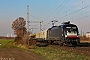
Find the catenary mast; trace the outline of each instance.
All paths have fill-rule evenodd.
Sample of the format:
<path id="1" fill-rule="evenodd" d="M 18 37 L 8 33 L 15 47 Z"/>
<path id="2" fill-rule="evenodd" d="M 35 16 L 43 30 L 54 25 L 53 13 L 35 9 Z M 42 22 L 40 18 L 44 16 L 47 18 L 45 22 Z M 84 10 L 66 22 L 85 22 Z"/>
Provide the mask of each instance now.
<path id="1" fill-rule="evenodd" d="M 27 32 L 29 32 L 29 5 L 27 5 Z"/>

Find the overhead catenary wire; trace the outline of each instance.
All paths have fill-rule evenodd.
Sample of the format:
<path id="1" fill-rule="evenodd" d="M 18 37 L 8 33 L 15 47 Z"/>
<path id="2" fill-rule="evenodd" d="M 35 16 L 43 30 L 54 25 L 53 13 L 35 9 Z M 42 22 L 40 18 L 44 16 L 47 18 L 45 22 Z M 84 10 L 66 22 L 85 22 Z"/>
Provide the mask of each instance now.
<path id="1" fill-rule="evenodd" d="M 53 16 L 53 12 L 54 13 L 67 1 L 65 0 L 64 1 L 64 2 L 57 7 L 49 16 L 44 19 L 44 20 L 48 19 L 52 14 Z"/>
<path id="2" fill-rule="evenodd" d="M 38 20 L 40 20 L 40 19 L 31 14 L 29 15 Z"/>
<path id="3" fill-rule="evenodd" d="M 76 16 L 74 16 L 73 13 L 74 14 L 83 10 L 89 7 L 90 7 L 90 5 L 84 6 L 83 5 L 85 0 L 83 0 L 83 1 L 79 3 L 73 7 L 65 11 L 63 14 L 66 13 L 64 16 L 62 16 L 56 20 L 62 19 L 66 17 L 71 16 L 72 14 L 73 16 L 74 20 L 78 20 L 83 19 L 90 16 L 86 15 L 86 16 L 75 19 Z M 58 10 L 59 10 L 60 7 L 61 7 L 60 11 L 61 10 L 63 9 L 66 2 L 70 0 L 65 0 L 62 4 L 63 6 L 58 6 L 58 8 L 51 13 L 52 14 L 45 19 L 47 19 L 52 15 Z M 68 12 L 78 6 L 79 6 L 80 4 L 81 8 L 75 11 L 68 13 Z M 40 19 L 30 14 L 30 16 L 34 17 L 35 19 L 40 20 Z M 78 16 L 83 15 L 85 13 L 89 13 L 86 11 L 82 14 L 77 15 Z M 82 6 L 81 7 L 81 5 L 82 5 Z M 57 12 L 57 14 L 58 14 L 58 13 Z M 62 14 L 61 13 L 61 15 L 62 15 Z M 72 18 L 71 17 L 71 19 L 72 19 Z"/>
<path id="4" fill-rule="evenodd" d="M 71 15 L 84 9 L 90 7 L 90 5 L 86 6 L 80 9 L 68 14 L 57 19 L 61 19 L 66 17 L 67 16 Z"/>
<path id="5" fill-rule="evenodd" d="M 66 12 L 66 15 L 63 17 L 67 16 L 67 13 L 67 12 L 72 10 L 74 8 L 81 4 L 83 4 L 81 3 L 87 0 L 83 0 L 83 1 L 79 3 L 73 7 L 67 10 L 58 16 L 65 14 Z M 68 2 L 67 0 L 66 4 Z M 82 7 L 83 9 L 83 6 Z M 58 13 L 57 12 L 57 14 L 58 14 Z"/>
<path id="6" fill-rule="evenodd" d="M 83 8 L 83 2 L 87 0 L 84 0 L 82 1 L 73 7 L 67 10 L 63 13 L 59 15 L 59 16 L 64 14 L 65 12 L 66 14 L 66 15 L 60 18 L 63 18 L 69 15 L 67 14 L 69 10 L 70 11 L 72 10 L 70 9 L 76 8 L 74 7 L 78 7 L 77 6 L 82 4 L 82 10 Z M 57 18 L 57 16 L 56 16 L 57 14 L 58 16 L 59 12 L 61 12 L 61 11 L 68 2 L 70 0 L 67 0 L 63 6 L 55 16 L 54 17 Z M 76 12 L 76 11 L 75 10 L 75 12 Z"/>
<path id="7" fill-rule="evenodd" d="M 61 13 L 61 11 L 65 6 L 68 2 L 70 0 L 67 0 L 63 6 L 61 8 L 57 14 L 55 15 L 59 14 L 60 11 Z"/>
<path id="8" fill-rule="evenodd" d="M 75 21 L 83 19 L 90 17 L 90 15 L 84 15 L 86 16 L 82 17 L 72 20 L 70 21 Z M 87 14 L 87 12 L 85 13 Z M 90 11 L 89 10 L 89 12 L 90 12 Z"/>
<path id="9" fill-rule="evenodd" d="M 86 1 L 84 0 L 83 1 L 79 3 L 73 7 L 69 9 L 62 13 L 61 15 L 65 13 L 66 13 L 66 11 L 69 12 L 67 11 L 72 11 L 70 10 L 76 7 L 81 4 L 82 4 L 82 2 Z"/>
<path id="10" fill-rule="evenodd" d="M 60 10 L 62 10 L 63 7 L 65 6 L 65 5 L 69 0 L 65 0 L 62 4 L 57 7 L 57 9 L 54 10 L 46 19 L 48 18 L 55 12 L 63 5 L 63 7 Z M 68 16 L 69 14 L 67 14 L 67 12 L 71 10 L 73 8 L 77 7 L 78 5 L 80 5 L 81 3 L 84 2 L 85 0 L 82 1 L 82 2 L 81 2 L 75 6 L 70 9 L 64 12 L 66 13 L 66 16 Z M 35 19 L 40 20 L 40 19 L 30 14 L 30 16 L 34 17 Z M 74 12 L 70 14 L 73 14 Z M 58 14 L 60 11 L 57 13 Z M 64 15 L 63 17 L 65 17 Z M 64 4 L 65 3 L 65 4 Z M 63 4 L 64 4 L 64 5 Z M 75 11 L 76 12 L 76 11 Z"/>
<path id="11" fill-rule="evenodd" d="M 84 17 L 87 17 L 88 15 L 87 14 L 90 13 L 90 11 L 84 12 L 84 13 L 77 15 L 71 18 L 70 18 L 70 21 L 74 21 L 74 20 L 77 20 L 80 19 L 80 18 L 77 18 L 77 17 L 80 17 L 80 16 L 85 15 Z M 77 18 L 77 19 L 74 19 L 74 18 Z M 81 18 L 83 18 L 82 16 Z M 73 20 L 72 20 L 73 19 Z"/>

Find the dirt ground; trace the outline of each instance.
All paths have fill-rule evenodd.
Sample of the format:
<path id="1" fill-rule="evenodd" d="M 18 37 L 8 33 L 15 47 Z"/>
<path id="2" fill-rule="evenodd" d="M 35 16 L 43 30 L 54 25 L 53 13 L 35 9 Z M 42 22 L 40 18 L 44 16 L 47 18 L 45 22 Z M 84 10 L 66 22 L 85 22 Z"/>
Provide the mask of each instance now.
<path id="1" fill-rule="evenodd" d="M 2 48 L 4 49 L 0 49 L 0 60 L 45 60 L 45 59 L 39 56 L 32 53 L 28 51 L 23 50 L 16 48 Z"/>

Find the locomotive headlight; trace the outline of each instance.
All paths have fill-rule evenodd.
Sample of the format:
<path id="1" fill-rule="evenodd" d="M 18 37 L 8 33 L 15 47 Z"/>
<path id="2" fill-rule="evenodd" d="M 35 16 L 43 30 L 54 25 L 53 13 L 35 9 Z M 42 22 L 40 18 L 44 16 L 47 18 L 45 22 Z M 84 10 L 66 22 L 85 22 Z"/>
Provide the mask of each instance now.
<path id="1" fill-rule="evenodd" d="M 78 35 L 77 37 L 79 37 Z"/>
<path id="2" fill-rule="evenodd" d="M 79 35 L 76 36 L 79 37 Z"/>
<path id="3" fill-rule="evenodd" d="M 67 37 L 67 35 L 64 36 Z"/>

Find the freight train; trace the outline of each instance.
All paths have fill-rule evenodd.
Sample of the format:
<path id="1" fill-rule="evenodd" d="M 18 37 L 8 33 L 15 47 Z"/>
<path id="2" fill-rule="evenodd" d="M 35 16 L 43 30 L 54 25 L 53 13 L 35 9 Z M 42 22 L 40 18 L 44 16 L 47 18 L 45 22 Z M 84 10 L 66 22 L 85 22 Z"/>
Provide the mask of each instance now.
<path id="1" fill-rule="evenodd" d="M 80 43 L 79 34 L 78 27 L 74 24 L 70 24 L 70 20 L 69 22 L 63 22 L 63 24 L 59 26 L 53 26 L 50 28 L 46 30 L 42 31 L 36 33 L 36 37 L 35 37 L 37 41 L 42 42 L 46 42 L 50 44 L 59 43 L 57 44 L 64 45 L 74 45 L 75 46 Z"/>

